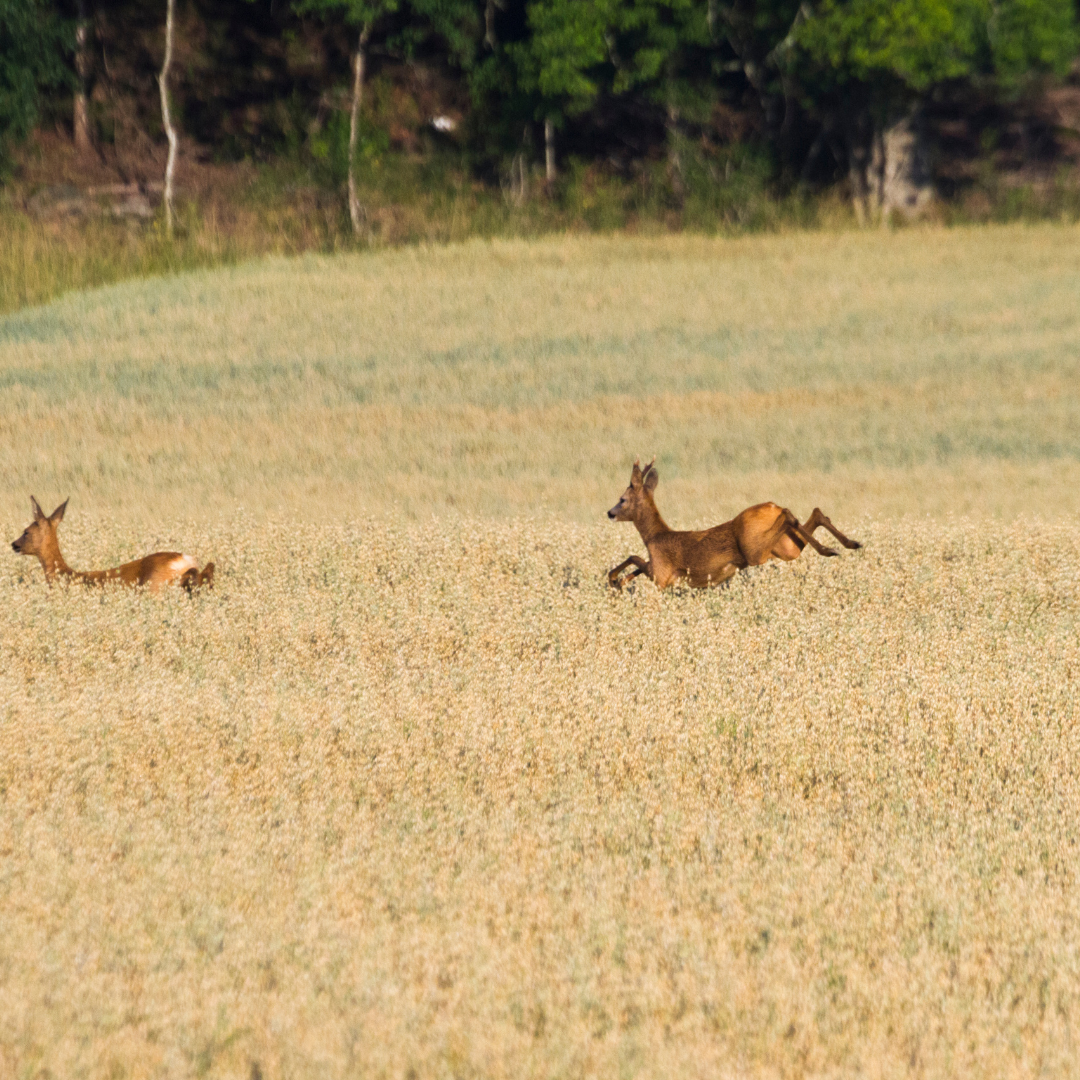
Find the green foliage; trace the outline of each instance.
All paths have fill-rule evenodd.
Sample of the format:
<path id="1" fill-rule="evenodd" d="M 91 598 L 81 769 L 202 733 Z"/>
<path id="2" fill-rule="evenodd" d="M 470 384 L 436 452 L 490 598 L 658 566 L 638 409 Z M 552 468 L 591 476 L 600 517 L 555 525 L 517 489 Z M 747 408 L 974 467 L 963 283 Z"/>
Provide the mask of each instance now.
<path id="1" fill-rule="evenodd" d="M 604 34 L 609 22 L 607 0 L 537 0 L 528 8 L 529 38 L 510 49 L 518 68 L 520 84 L 526 92 L 535 94 L 540 100 L 536 118 L 559 118 L 580 113 L 592 103 L 600 89 L 597 69 L 608 57 Z"/>
<path id="2" fill-rule="evenodd" d="M 468 64 L 474 54 L 477 34 L 480 23 L 475 5 L 467 0 L 294 0 L 294 10 L 299 13 L 312 14 L 327 21 L 339 20 L 353 28 L 366 27 L 370 35 L 380 35 L 382 47 L 404 57 L 412 57 L 421 45 L 434 35 L 441 40 L 450 58 L 460 64 Z"/>
<path id="3" fill-rule="evenodd" d="M 348 173 L 348 151 L 350 122 L 348 114 L 339 111 L 332 114 L 323 129 L 309 138 L 308 147 L 313 163 L 316 177 L 326 184 L 334 186 L 344 183 Z M 389 148 L 389 138 L 386 131 L 362 113 L 358 118 L 356 163 L 360 170 L 377 168 Z"/>
<path id="4" fill-rule="evenodd" d="M 449 61 L 468 68 L 474 61 L 482 31 L 482 22 L 478 6 L 470 0 L 409 0 L 414 14 L 408 51 L 410 56 L 420 42 L 433 35 L 445 46 Z"/>
<path id="5" fill-rule="evenodd" d="M 894 79 L 919 92 L 938 82 L 968 75 L 978 52 L 986 5 L 979 0 L 824 0 L 797 30 L 797 44 L 807 57 L 833 72 L 837 81 Z"/>
<path id="6" fill-rule="evenodd" d="M 375 23 L 380 19 L 398 10 L 400 0 L 295 0 L 294 5 L 295 10 L 302 13 L 309 13 L 326 19 L 339 18 L 351 26 L 361 26 Z"/>
<path id="7" fill-rule="evenodd" d="M 689 0 L 622 0 L 615 9 L 614 31 L 618 62 L 613 89 L 617 92 L 624 92 L 640 86 L 663 84 L 665 104 L 674 92 L 673 84 L 709 74 L 707 66 L 693 73 L 694 66 L 686 63 L 689 50 L 707 47 L 710 42 L 706 5 Z"/>
<path id="8" fill-rule="evenodd" d="M 734 234 L 758 232 L 785 225 L 803 224 L 799 206 L 778 201 L 769 184 L 776 168 L 771 156 L 758 148 L 742 143 L 719 149 L 707 149 L 682 136 L 676 136 L 676 146 L 681 164 L 679 191 L 674 190 L 669 170 L 662 164 L 650 164 L 632 182 L 605 175 L 582 160 L 571 160 L 557 191 L 558 206 L 575 221 L 600 232 L 641 224 L 665 221 L 708 234 L 723 232 Z"/>
<path id="9" fill-rule="evenodd" d="M 710 44 L 705 6 L 691 0 L 536 0 L 527 7 L 529 37 L 511 47 L 522 88 L 538 97 L 537 117 L 557 119 L 581 114 L 604 92 L 622 96 L 640 90 L 666 103 L 690 99 L 686 51 Z M 698 81 L 709 74 L 707 63 L 695 72 Z"/>
<path id="10" fill-rule="evenodd" d="M 352 84 L 350 60 L 361 47 L 371 59 L 366 78 L 386 78 L 405 105 L 391 115 L 364 91 L 359 158 L 374 167 L 385 157 L 390 129 L 414 150 L 424 139 L 422 110 L 449 111 L 465 120 L 452 139 L 474 173 L 493 183 L 513 159 L 518 169 L 541 158 L 540 120 L 555 124 L 561 161 L 579 157 L 586 177 L 600 176 L 614 189 L 649 174 L 650 200 L 666 187 L 677 209 L 708 203 L 708 219 L 731 216 L 724 192 L 752 176 L 754 190 L 775 180 L 817 182 L 857 173 L 881 129 L 930 97 L 947 108 L 993 107 L 1037 90 L 1044 78 L 1065 76 L 1080 50 L 1075 0 L 286 0 L 270 6 L 261 0 L 201 0 L 188 7 L 178 46 L 176 96 L 187 136 L 219 160 L 286 158 L 335 186 L 347 169 L 345 117 L 331 114 Z M 97 0 L 90 85 L 110 90 L 92 96 L 99 138 L 131 126 L 160 138 L 154 65 L 160 64 L 160 11 L 132 0 Z M 37 121 L 42 88 L 70 83 L 71 25 L 59 0 L 0 0 L 0 156 Z M 755 145 L 751 170 L 728 145 L 722 183 L 716 180 L 715 148 L 748 139 Z M 66 89 L 44 105 L 48 119 L 71 114 Z"/>
<path id="11" fill-rule="evenodd" d="M 11 142 L 24 138 L 32 128 L 38 116 L 39 97 L 42 87 L 63 83 L 67 77 L 63 55 L 71 40 L 71 29 L 45 0 L 0 0 L 0 170 L 4 165 L 6 151 Z"/>
<path id="12" fill-rule="evenodd" d="M 995 77 L 1008 86 L 1031 74 L 1046 72 L 1064 73 L 1079 44 L 1074 8 L 1068 0 L 1006 0 L 1001 4 L 986 0 L 823 0 L 795 30 L 794 39 L 799 61 L 813 69 L 813 81 L 841 86 L 856 81 L 881 89 L 901 89 L 911 96 L 922 94 L 935 85 L 954 80 Z"/>
<path id="13" fill-rule="evenodd" d="M 524 5 L 524 34 L 506 47 L 503 60 L 492 58 L 473 88 L 500 95 L 519 114 L 524 100 L 529 117 L 552 120 L 561 127 L 609 98 L 643 99 L 667 111 L 669 143 L 678 136 L 679 124 L 706 118 L 715 101 L 745 92 L 747 82 L 761 100 L 772 139 L 779 139 L 780 120 L 790 113 L 789 99 L 799 99 L 809 117 L 869 115 L 884 123 L 939 86 L 967 81 L 1009 92 L 1038 73 L 1064 73 L 1080 44 L 1071 0 L 823 0 L 812 5 L 791 0 L 761 0 L 709 5 L 692 0 L 534 0 Z"/>
<path id="14" fill-rule="evenodd" d="M 1076 11 L 1071 0 L 1008 0 L 995 4 L 987 25 L 994 70 L 1003 87 L 1007 90 L 1020 86 L 1032 74 L 1046 73 L 1064 75 L 1080 47 L 1080 33 L 1077 26 Z"/>
<path id="15" fill-rule="evenodd" d="M 682 208 L 687 224 L 707 232 L 722 228 L 755 231 L 776 225 L 782 215 L 791 216 L 792 207 L 780 208 L 770 190 L 770 181 L 775 172 L 775 164 L 770 155 L 752 145 L 737 143 L 709 154 L 686 140 L 681 140 L 684 144 L 679 147 L 683 187 Z"/>

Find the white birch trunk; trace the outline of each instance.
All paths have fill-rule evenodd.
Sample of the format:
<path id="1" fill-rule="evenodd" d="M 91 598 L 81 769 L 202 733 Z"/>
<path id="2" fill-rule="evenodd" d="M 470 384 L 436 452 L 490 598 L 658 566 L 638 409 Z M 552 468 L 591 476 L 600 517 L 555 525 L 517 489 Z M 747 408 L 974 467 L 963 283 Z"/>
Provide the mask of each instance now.
<path id="1" fill-rule="evenodd" d="M 78 0 L 77 8 L 75 62 L 77 81 L 73 104 L 73 132 L 76 151 L 81 155 L 86 154 L 91 148 L 87 87 L 89 72 L 89 56 L 88 49 L 89 21 L 87 15 L 86 0 Z"/>
<path id="2" fill-rule="evenodd" d="M 884 224 L 884 219 L 882 214 L 884 189 L 885 161 L 884 146 L 880 129 L 875 123 L 868 173 L 868 189 L 869 217 Z"/>
<path id="3" fill-rule="evenodd" d="M 528 167 L 525 154 L 520 151 L 512 160 L 510 172 L 510 185 L 512 202 L 518 207 L 524 206 L 528 200 Z"/>
<path id="4" fill-rule="evenodd" d="M 857 223 L 861 227 L 867 223 L 868 213 L 868 202 L 866 192 L 866 180 L 865 173 L 861 165 L 852 155 L 849 159 L 849 182 L 851 189 L 852 204 Z"/>
<path id="5" fill-rule="evenodd" d="M 166 221 L 166 233 L 169 238 L 173 237 L 174 225 L 174 174 L 178 143 L 178 137 L 172 121 L 169 103 L 168 79 L 172 58 L 175 0 L 167 0 L 166 40 L 164 61 L 159 78 L 159 82 L 163 122 L 168 140 L 169 148 L 165 174 L 164 193 L 164 201 Z"/>
<path id="6" fill-rule="evenodd" d="M 555 149 L 555 131 L 553 122 L 549 117 L 544 123 L 545 145 L 545 172 L 547 183 L 552 183 L 557 177 Z"/>
<path id="7" fill-rule="evenodd" d="M 667 108 L 666 134 L 668 146 L 668 164 L 672 187 L 677 197 L 682 198 L 684 194 L 683 174 L 679 143 L 679 111 L 674 102 L 669 101 Z"/>
<path id="8" fill-rule="evenodd" d="M 354 235 L 361 235 L 366 215 L 358 200 L 356 186 L 354 162 L 358 137 L 359 115 L 362 101 L 366 61 L 366 46 L 370 36 L 370 23 L 365 23 L 359 35 L 357 51 L 354 60 L 354 80 L 351 110 L 348 158 L 348 205 Z"/>

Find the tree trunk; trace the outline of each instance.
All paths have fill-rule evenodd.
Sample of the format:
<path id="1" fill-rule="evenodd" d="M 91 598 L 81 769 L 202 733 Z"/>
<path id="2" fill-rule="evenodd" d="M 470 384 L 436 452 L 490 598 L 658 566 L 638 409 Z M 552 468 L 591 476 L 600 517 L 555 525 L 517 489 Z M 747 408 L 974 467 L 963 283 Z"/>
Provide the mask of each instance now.
<path id="1" fill-rule="evenodd" d="M 708 0 L 706 14 L 711 37 L 715 35 L 716 19 L 721 19 L 725 28 L 725 37 L 736 56 L 751 87 L 758 96 L 767 129 L 784 154 L 792 141 L 790 127 L 794 122 L 798 93 L 788 67 L 788 58 L 795 45 L 797 31 L 810 15 L 810 7 L 805 3 L 800 4 L 784 38 L 763 56 L 753 47 L 757 37 L 753 20 L 754 5 L 726 4 L 718 6 L 715 0 Z M 781 93 L 776 93 L 773 72 L 780 75 Z"/>
<path id="2" fill-rule="evenodd" d="M 555 181 L 557 175 L 555 151 L 555 131 L 553 122 L 549 117 L 544 123 L 545 145 L 545 159 L 546 179 L 549 184 Z"/>
<path id="3" fill-rule="evenodd" d="M 881 210 L 883 223 L 887 223 L 892 213 L 897 211 L 909 219 L 918 216 L 933 199 L 933 191 L 919 116 L 917 110 L 890 127 L 882 134 L 882 151 Z"/>
<path id="4" fill-rule="evenodd" d="M 164 198 L 166 221 L 166 233 L 169 238 L 173 237 L 174 221 L 174 174 L 178 143 L 177 134 L 172 122 L 169 104 L 168 79 L 172 58 L 175 0 L 167 0 L 167 9 L 165 55 L 159 79 L 163 123 L 169 143 L 169 149 L 165 173 Z"/>
<path id="5" fill-rule="evenodd" d="M 685 192 L 683 173 L 679 142 L 679 109 L 670 99 L 667 106 L 666 132 L 668 161 L 668 165 L 672 188 L 676 196 L 681 200 Z"/>
<path id="6" fill-rule="evenodd" d="M 348 160 L 348 200 L 350 217 L 354 235 L 361 235 L 366 218 L 366 212 L 359 202 L 356 189 L 355 170 L 354 162 L 358 137 L 359 112 L 361 108 L 366 64 L 366 48 L 370 35 L 371 28 L 370 23 L 364 23 L 358 39 L 358 46 L 354 61 L 354 80 L 350 124 Z"/>
<path id="7" fill-rule="evenodd" d="M 849 139 L 847 147 L 849 185 L 853 211 L 860 227 L 865 226 L 869 213 L 869 203 L 867 187 L 866 166 L 865 154 L 863 148 Z"/>
<path id="8" fill-rule="evenodd" d="M 852 207 L 858 224 L 861 228 L 866 225 L 868 214 L 868 204 L 865 188 L 865 177 L 854 157 L 851 157 L 849 167 L 849 182 L 851 187 Z"/>
<path id="9" fill-rule="evenodd" d="M 75 68 L 77 81 L 73 104 L 73 132 L 76 151 L 82 156 L 92 149 L 88 107 L 88 82 L 90 70 L 90 59 L 88 42 L 89 32 L 89 20 L 87 14 L 86 0 L 78 0 L 75 39 Z"/>
<path id="10" fill-rule="evenodd" d="M 918 216 L 932 200 L 933 194 L 929 170 L 919 128 L 917 113 L 913 113 L 884 130 L 876 123 L 871 124 L 868 119 L 849 121 L 846 133 L 850 184 L 854 212 L 860 225 L 878 222 L 883 226 L 888 224 L 894 211 L 910 218 Z"/>
<path id="11" fill-rule="evenodd" d="M 513 171 L 511 175 L 516 185 L 514 193 L 514 200 L 517 206 L 524 206 L 529 200 L 529 167 L 524 153 L 517 153 L 514 157 Z"/>
<path id="12" fill-rule="evenodd" d="M 873 130 L 867 174 L 868 206 L 870 219 L 882 220 L 882 213 L 885 167 L 884 143 L 880 126 L 875 122 Z"/>
<path id="13" fill-rule="evenodd" d="M 807 153 L 800 174 L 800 183 L 804 185 L 809 184 L 812 180 L 816 165 L 828 142 L 824 125 L 816 136 Z"/>
<path id="14" fill-rule="evenodd" d="M 873 219 L 877 206 L 877 201 L 872 190 L 872 157 L 877 141 L 877 130 L 868 109 L 849 108 L 844 117 L 844 134 L 851 199 L 854 213 L 859 225 L 863 226 Z"/>

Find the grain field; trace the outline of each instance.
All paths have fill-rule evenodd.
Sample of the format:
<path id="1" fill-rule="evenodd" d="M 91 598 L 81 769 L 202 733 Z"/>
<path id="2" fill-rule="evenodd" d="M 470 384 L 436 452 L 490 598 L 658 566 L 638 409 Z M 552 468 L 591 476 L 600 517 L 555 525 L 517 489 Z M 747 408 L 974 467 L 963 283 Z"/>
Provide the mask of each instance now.
<path id="1" fill-rule="evenodd" d="M 329 512 L 423 520 L 450 512 L 508 519 L 542 513 L 562 520 L 595 521 L 623 485 L 634 454 L 659 455 L 665 505 L 681 518 L 708 523 L 766 497 L 808 512 L 807 497 L 870 515 L 1052 516 L 1080 510 L 1080 228 L 1014 228 L 961 231 L 778 236 L 739 240 L 617 238 L 485 243 L 333 259 L 309 257 L 121 285 L 71 297 L 0 320 L 0 492 L 7 516 L 21 516 L 30 489 L 44 500 L 73 495 L 72 512 L 149 527 L 165 518 L 220 517 L 238 508 L 314 520 Z"/>
<path id="2" fill-rule="evenodd" d="M 0 1078 L 179 1078 L 1060 1077 L 1074 1074 L 1080 1021 L 1080 702 L 1080 434 L 1079 234 L 1050 228 L 719 241 L 560 241 L 271 264 L 80 294 L 0 321 L 0 527 L 9 541 L 28 523 L 31 490 L 47 509 L 73 495 L 59 537 L 73 566 L 95 568 L 166 547 L 218 563 L 217 588 L 200 596 L 44 586 L 39 566 L 4 549 L 0 581 Z M 642 545 L 631 526 L 605 522 L 636 453 L 660 454 L 659 506 L 674 526 L 708 525 L 763 497 L 804 514 L 819 502 L 864 549 L 753 570 L 710 592 L 607 589 L 603 572 Z"/>

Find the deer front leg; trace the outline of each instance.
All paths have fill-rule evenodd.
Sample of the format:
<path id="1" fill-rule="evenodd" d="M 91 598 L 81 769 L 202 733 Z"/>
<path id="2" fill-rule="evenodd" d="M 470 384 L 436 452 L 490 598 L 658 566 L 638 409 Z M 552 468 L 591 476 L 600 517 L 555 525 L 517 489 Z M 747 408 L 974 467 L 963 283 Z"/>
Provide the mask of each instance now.
<path id="1" fill-rule="evenodd" d="M 824 527 L 848 549 L 858 549 L 862 546 L 859 542 L 849 539 L 836 528 L 828 517 L 819 508 L 815 508 L 812 514 L 801 528 L 811 535 L 819 527 Z"/>
<path id="2" fill-rule="evenodd" d="M 614 588 L 621 590 L 625 582 L 641 574 L 650 575 L 650 563 L 638 556 L 631 556 L 608 572 L 608 583 Z M 623 580 L 619 580 L 619 576 L 628 566 L 634 566 L 635 570 Z"/>

